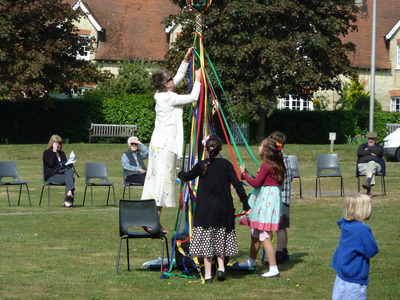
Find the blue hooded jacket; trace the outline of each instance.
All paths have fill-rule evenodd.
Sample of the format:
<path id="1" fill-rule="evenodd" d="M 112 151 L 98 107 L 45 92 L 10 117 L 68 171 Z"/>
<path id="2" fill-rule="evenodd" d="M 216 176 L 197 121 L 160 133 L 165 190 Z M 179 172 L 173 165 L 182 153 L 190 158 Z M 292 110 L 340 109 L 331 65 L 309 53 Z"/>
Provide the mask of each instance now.
<path id="1" fill-rule="evenodd" d="M 335 270 L 340 278 L 345 281 L 364 285 L 368 285 L 369 269 L 370 268 L 369 259 L 376 255 L 378 252 L 378 247 L 374 237 L 370 228 L 362 222 L 353 220 L 354 221 L 348 221 L 343 218 L 337 222 L 341 231 L 341 234 L 338 246 L 333 256 L 332 263 L 331 265 Z"/>

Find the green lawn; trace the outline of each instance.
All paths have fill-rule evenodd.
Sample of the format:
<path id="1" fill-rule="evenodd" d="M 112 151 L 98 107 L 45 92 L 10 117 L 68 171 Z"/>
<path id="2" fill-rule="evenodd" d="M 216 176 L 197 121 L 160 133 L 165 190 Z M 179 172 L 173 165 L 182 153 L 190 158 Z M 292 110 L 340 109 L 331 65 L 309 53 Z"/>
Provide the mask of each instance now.
<path id="1" fill-rule="evenodd" d="M 299 199 L 298 180 L 294 180 L 292 188 L 291 225 L 289 232 L 289 242 L 290 262 L 280 267 L 281 279 L 263 279 L 254 274 L 227 272 L 227 281 L 204 285 L 182 278 L 159 279 L 159 272 L 139 269 L 144 262 L 157 258 L 160 254 L 160 241 L 138 240 L 131 242 L 131 273 L 126 270 L 126 253 L 123 247 L 119 275 L 115 276 L 115 265 L 119 238 L 118 229 L 118 209 L 111 206 L 105 206 L 107 188 L 94 188 L 93 207 L 88 197 L 83 208 L 82 203 L 84 187 L 84 162 L 106 162 L 110 180 L 115 184 L 117 200 L 122 197 L 123 185 L 120 158 L 126 144 L 65 144 L 64 149 L 67 154 L 73 149 L 77 157 L 76 168 L 81 177 L 76 180 L 76 207 L 69 209 L 62 207 L 63 187 L 52 187 L 51 207 L 47 207 L 47 193 L 41 206 L 38 206 L 42 182 L 42 165 L 41 158 L 45 145 L 0 145 L 0 160 L 15 160 L 22 180 L 28 180 L 33 206 L 29 206 L 25 191 L 22 196 L 21 206 L 16 206 L 18 196 L 17 188 L 11 188 L 11 205 L 9 208 L 4 187 L 0 187 L 0 299 L 148 299 L 153 298 L 188 299 L 230 298 L 297 299 L 330 299 L 335 273 L 329 265 L 340 234 L 336 222 L 341 217 L 342 199 L 339 195 L 339 179 L 322 179 L 323 198 L 314 198 L 315 185 L 316 154 L 329 152 L 330 145 L 286 145 L 285 152 L 298 155 L 301 176 L 303 183 L 304 199 Z M 400 163 L 388 163 L 386 180 L 387 196 L 374 196 L 372 218 L 367 223 L 372 229 L 379 246 L 379 253 L 371 261 L 370 284 L 368 290 L 369 299 L 399 299 L 398 282 L 400 275 L 399 243 Z M 354 175 L 356 145 L 336 145 L 335 152 L 339 154 L 346 194 L 357 191 L 357 180 Z M 249 243 L 249 231 L 247 227 L 237 226 L 240 253 L 230 261 L 241 261 L 247 258 Z M 177 208 L 163 209 L 162 224 L 172 232 L 177 214 Z M 140 198 L 141 187 L 132 189 L 132 198 Z M 254 171 L 255 167 L 244 153 L 244 159 L 249 170 Z M 258 272 L 263 272 L 266 267 L 258 260 Z M 374 192 L 379 195 L 380 187 L 379 180 Z"/>

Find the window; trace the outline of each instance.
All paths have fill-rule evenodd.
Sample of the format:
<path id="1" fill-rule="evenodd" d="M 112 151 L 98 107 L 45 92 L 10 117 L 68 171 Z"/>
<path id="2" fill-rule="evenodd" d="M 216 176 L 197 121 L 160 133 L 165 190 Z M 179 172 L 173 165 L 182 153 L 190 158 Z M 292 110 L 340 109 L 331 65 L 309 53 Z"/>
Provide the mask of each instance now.
<path id="1" fill-rule="evenodd" d="M 80 35 L 80 37 L 84 38 L 85 42 L 86 40 L 86 45 L 82 47 L 81 51 L 78 53 L 77 54 L 77 59 L 84 60 L 90 60 L 90 36 L 88 35 Z"/>
<path id="2" fill-rule="evenodd" d="M 400 69 L 400 44 L 397 44 L 397 61 L 396 68 Z"/>
<path id="3" fill-rule="evenodd" d="M 305 99 L 299 96 L 286 95 L 284 98 L 279 99 L 278 108 L 281 109 L 285 109 L 289 108 L 291 110 L 313 110 L 313 105 L 312 101 L 306 98 Z"/>
<path id="4" fill-rule="evenodd" d="M 390 104 L 390 112 L 400 112 L 400 97 L 391 97 Z"/>

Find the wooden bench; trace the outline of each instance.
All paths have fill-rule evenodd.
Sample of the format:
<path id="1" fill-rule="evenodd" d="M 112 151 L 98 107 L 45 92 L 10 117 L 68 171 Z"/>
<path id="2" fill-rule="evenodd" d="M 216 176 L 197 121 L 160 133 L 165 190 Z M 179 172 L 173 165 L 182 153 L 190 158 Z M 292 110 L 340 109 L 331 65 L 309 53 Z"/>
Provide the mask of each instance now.
<path id="1" fill-rule="evenodd" d="M 91 142 L 93 137 L 116 137 L 127 138 L 136 134 L 137 126 L 138 125 L 126 125 L 104 124 L 95 124 L 91 123 L 91 127 L 89 130 L 89 145 Z"/>

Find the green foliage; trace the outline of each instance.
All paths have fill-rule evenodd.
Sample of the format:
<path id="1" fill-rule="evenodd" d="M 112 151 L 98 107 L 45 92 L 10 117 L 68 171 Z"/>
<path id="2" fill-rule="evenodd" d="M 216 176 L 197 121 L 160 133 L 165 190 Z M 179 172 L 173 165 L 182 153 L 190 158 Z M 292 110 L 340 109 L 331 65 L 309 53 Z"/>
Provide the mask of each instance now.
<path id="1" fill-rule="evenodd" d="M 122 95 L 133 94 L 148 94 L 154 90 L 154 89 L 151 83 L 151 78 L 149 73 L 149 69 L 153 66 L 145 62 L 135 60 L 131 62 L 125 61 L 119 63 L 119 71 L 118 75 L 100 83 L 99 84 L 96 89 L 102 94 L 104 98 L 111 98 Z"/>
<path id="2" fill-rule="evenodd" d="M 353 1 L 342 0 L 328 1 L 313 0 L 307 1 L 277 0 L 222 0 L 215 1 L 203 15 L 203 36 L 205 48 L 214 64 L 234 110 L 239 115 L 244 115 L 256 120 L 259 112 L 263 110 L 269 113 L 275 106 L 278 97 L 290 94 L 295 96 L 307 94 L 320 89 L 340 89 L 341 85 L 337 75 L 351 76 L 354 72 L 347 57 L 349 52 L 354 50 L 354 44 L 342 42 L 341 38 L 356 28 L 355 24 L 357 7 Z M 166 24 L 183 24 L 182 34 L 167 55 L 166 65 L 171 70 L 175 70 L 182 58 L 178 53 L 183 53 L 188 46 L 193 44 L 194 14 L 189 9 L 166 20 Z M 186 1 L 174 0 L 174 3 L 184 6 Z"/>
<path id="3" fill-rule="evenodd" d="M 149 141 L 154 127 L 155 117 L 155 113 L 154 106 L 155 104 L 153 96 L 149 95 L 124 95 L 121 96 L 104 100 L 103 105 L 104 120 L 108 123 L 113 124 L 135 124 L 138 126 L 137 135 L 141 141 L 145 142 Z"/>
<path id="4" fill-rule="evenodd" d="M 366 92 L 363 84 L 359 81 L 359 77 L 357 75 L 351 79 L 350 83 L 346 82 L 343 82 L 341 96 L 338 100 L 334 105 L 334 109 L 349 110 L 358 110 L 369 111 L 370 105 L 370 97 L 369 92 Z M 382 111 L 382 106 L 375 98 L 374 103 L 374 111 Z"/>
<path id="5" fill-rule="evenodd" d="M 94 82 L 99 80 L 99 74 L 93 65 L 86 61 L 76 59 L 76 54 L 85 46 L 90 46 L 90 41 L 74 33 L 78 29 L 72 24 L 80 18 L 79 13 L 73 10 L 70 5 L 61 0 L 1 0 L 0 5 L 0 63 L 1 67 L 0 78 L 0 95 L 13 99 L 20 97 L 43 97 L 55 89 L 59 89 L 61 92 L 70 93 L 72 80 L 83 79 Z"/>
<path id="6" fill-rule="evenodd" d="M 353 110 L 319 111 L 302 111 L 280 110 L 275 110 L 266 120 L 265 135 L 275 130 L 279 130 L 285 132 L 288 137 L 288 143 L 309 144 L 324 144 L 328 142 L 329 138 L 329 132 L 336 132 L 336 139 L 335 143 L 345 143 L 354 138 L 359 136 L 363 136 L 368 132 L 369 124 L 369 113 L 366 111 Z M 387 112 L 375 112 L 374 117 L 374 130 L 378 133 L 379 139 L 383 139 L 386 135 L 386 123 L 400 123 L 400 114 Z"/>
<path id="7" fill-rule="evenodd" d="M 90 127 L 90 123 L 102 123 L 101 101 L 93 99 L 89 100 L 72 99 L 64 100 L 57 99 L 45 100 L 41 99 L 39 100 L 32 100 L 0 101 L 0 143 L 15 143 L 19 144 L 34 143 L 46 143 L 52 134 L 58 134 L 70 142 L 83 142 L 88 140 L 88 131 Z"/>

